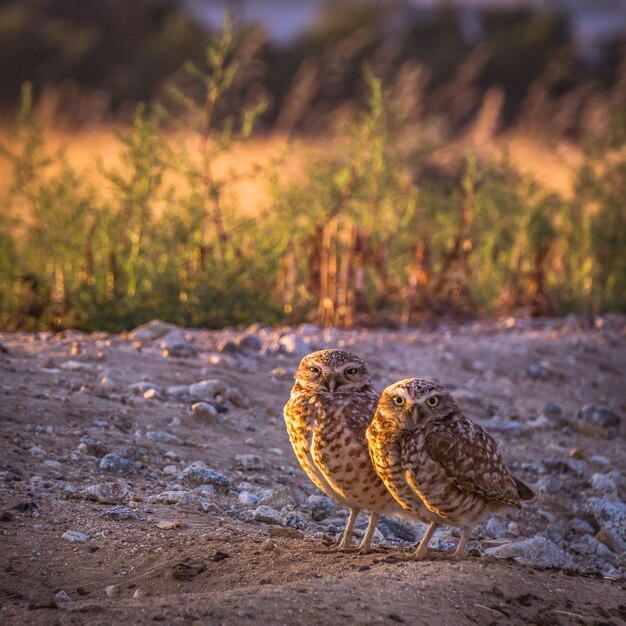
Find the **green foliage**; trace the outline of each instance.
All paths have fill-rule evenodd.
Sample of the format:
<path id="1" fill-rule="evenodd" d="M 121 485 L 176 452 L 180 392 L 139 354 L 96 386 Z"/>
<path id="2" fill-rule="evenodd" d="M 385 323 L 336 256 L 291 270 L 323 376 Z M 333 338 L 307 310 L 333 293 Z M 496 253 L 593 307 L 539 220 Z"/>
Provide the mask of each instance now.
<path id="1" fill-rule="evenodd" d="M 311 319 L 324 324 L 346 325 L 384 315 L 408 321 L 429 314 L 461 313 L 488 314 L 516 309 L 538 314 L 573 311 L 626 311 L 626 219 L 623 202 L 626 192 L 626 158 L 614 133 L 580 170 L 574 199 L 568 202 L 518 175 L 505 159 L 498 162 L 481 161 L 471 154 L 453 175 L 433 172 L 419 146 L 407 154 L 401 140 L 405 121 L 394 116 L 394 97 L 368 69 L 363 75 L 369 98 L 363 110 L 335 139 L 332 149 L 309 161 L 305 180 L 296 185 L 280 178 L 280 159 L 268 170 L 272 207 L 243 210 L 231 190 L 235 174 L 216 174 L 216 160 L 247 140 L 266 101 L 258 100 L 241 109 L 229 111 L 223 100 L 237 83 L 241 61 L 238 44 L 228 19 L 223 34 L 208 47 L 205 66 L 187 65 L 189 74 L 203 90 L 199 98 L 173 88 L 169 99 L 179 107 L 174 118 L 163 104 L 138 105 L 131 129 L 117 136 L 120 156 L 116 167 L 97 166 L 107 190 L 97 194 L 69 165 L 62 151 L 51 152 L 34 111 L 31 86 L 24 85 L 16 149 L 1 148 L 0 155 L 11 163 L 12 183 L 0 216 L 0 328 L 74 328 L 120 330 L 157 316 L 183 325 L 215 327 L 259 321 L 270 323 Z M 176 119 L 187 141 L 177 144 L 166 131 Z M 259 176 L 261 169 L 253 166 L 249 176 Z"/>

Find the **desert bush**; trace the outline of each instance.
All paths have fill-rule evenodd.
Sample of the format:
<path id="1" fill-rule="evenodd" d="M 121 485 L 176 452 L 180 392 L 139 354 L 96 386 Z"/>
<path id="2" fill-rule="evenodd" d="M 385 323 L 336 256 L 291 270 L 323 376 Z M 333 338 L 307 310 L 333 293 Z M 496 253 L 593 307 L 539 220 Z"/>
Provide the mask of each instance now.
<path id="1" fill-rule="evenodd" d="M 270 205 L 243 210 L 230 186 L 237 174 L 216 175 L 215 160 L 249 140 L 256 121 L 267 105 L 263 97 L 242 97 L 240 109 L 224 105 L 233 87 L 247 94 L 238 69 L 248 64 L 251 47 L 245 47 L 245 64 L 228 20 L 223 33 L 207 49 L 205 66 L 187 65 L 194 95 L 173 86 L 167 101 L 137 107 L 131 128 L 118 135 L 118 166 L 97 165 L 102 187 L 95 190 L 68 163 L 62 151 L 51 152 L 34 109 L 30 86 L 24 86 L 15 149 L 2 148 L 2 156 L 11 163 L 12 181 L 0 218 L 0 327 L 29 329 L 75 327 L 90 329 L 123 330 L 155 316 L 183 325 L 215 327 L 261 321 L 266 323 L 312 321 L 324 325 L 347 326 L 362 323 L 409 323 L 428 316 L 493 314 L 512 311 L 538 315 L 573 312 L 625 311 L 626 242 L 623 198 L 626 191 L 626 164 L 618 131 L 590 154 L 578 177 L 573 200 L 566 200 L 518 174 L 505 159 L 490 160 L 469 154 L 457 171 L 444 173 L 431 163 L 432 139 L 405 142 L 407 123 L 395 93 L 366 68 L 363 83 L 369 97 L 361 111 L 330 137 L 333 149 L 308 159 L 304 180 L 296 184 L 282 178 L 280 158 L 264 169 L 255 166 L 247 175 L 266 178 L 271 194 Z M 195 141 L 178 144 L 173 126 Z"/>

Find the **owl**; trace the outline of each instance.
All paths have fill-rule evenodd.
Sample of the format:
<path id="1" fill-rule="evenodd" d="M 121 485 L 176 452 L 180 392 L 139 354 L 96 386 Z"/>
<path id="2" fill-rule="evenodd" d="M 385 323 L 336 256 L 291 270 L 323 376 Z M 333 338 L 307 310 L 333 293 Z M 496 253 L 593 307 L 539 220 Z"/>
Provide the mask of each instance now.
<path id="1" fill-rule="evenodd" d="M 361 510 L 370 511 L 368 528 L 357 550 L 367 554 L 371 549 L 372 538 L 380 513 L 403 513 L 402 507 L 396 502 L 374 470 L 369 455 L 365 432 L 376 410 L 378 396 L 373 389 L 366 364 L 356 355 L 342 350 L 328 349 L 309 354 L 303 358 L 295 374 L 295 383 L 284 409 L 285 422 L 294 451 L 305 473 L 319 489 L 339 504 L 349 508 L 349 518 L 337 551 L 352 551 L 350 545 L 354 524 Z"/>
<path id="2" fill-rule="evenodd" d="M 534 497 L 532 490 L 508 472 L 493 438 L 478 425 L 464 416 L 457 404 L 445 388 L 432 381 L 414 378 L 392 384 L 383 391 L 373 420 L 366 433 L 370 453 L 374 468 L 398 503 L 407 511 L 429 521 L 430 525 L 415 552 L 415 559 L 425 555 L 431 536 L 440 524 L 461 527 L 461 536 L 453 557 L 462 557 L 472 527 L 493 512 L 499 512 Z"/>

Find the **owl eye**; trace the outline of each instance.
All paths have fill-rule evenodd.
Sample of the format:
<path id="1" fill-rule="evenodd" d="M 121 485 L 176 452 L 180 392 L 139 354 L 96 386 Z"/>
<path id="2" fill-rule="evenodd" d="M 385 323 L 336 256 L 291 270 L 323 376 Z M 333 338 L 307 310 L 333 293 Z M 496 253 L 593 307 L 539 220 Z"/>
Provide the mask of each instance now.
<path id="1" fill-rule="evenodd" d="M 320 369 L 319 367 L 313 366 L 309 366 L 309 371 L 314 374 L 319 374 L 321 370 Z"/>
<path id="2" fill-rule="evenodd" d="M 393 402 L 396 406 L 400 406 L 404 405 L 406 401 L 404 397 L 400 396 L 393 396 Z"/>
<path id="3" fill-rule="evenodd" d="M 347 375 L 353 375 L 357 373 L 358 371 L 358 369 L 354 367 L 344 370 Z"/>
<path id="4" fill-rule="evenodd" d="M 434 408 L 438 406 L 439 404 L 439 397 L 435 396 L 430 396 L 426 401 L 427 406 Z"/>

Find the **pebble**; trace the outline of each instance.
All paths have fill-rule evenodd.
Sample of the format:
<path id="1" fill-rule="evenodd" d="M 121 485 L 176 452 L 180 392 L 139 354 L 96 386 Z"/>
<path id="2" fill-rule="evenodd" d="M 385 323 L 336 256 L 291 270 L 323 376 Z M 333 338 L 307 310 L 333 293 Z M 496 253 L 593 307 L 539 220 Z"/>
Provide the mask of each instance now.
<path id="1" fill-rule="evenodd" d="M 308 497 L 308 501 L 311 511 L 311 516 L 314 521 L 321 521 L 332 515 L 335 509 L 335 505 L 333 501 L 326 496 L 317 495 L 313 495 Z"/>
<path id="2" fill-rule="evenodd" d="M 101 470 L 113 473 L 124 474 L 129 474 L 135 472 L 136 468 L 135 463 L 131 460 L 114 453 L 109 453 L 102 458 L 99 465 Z"/>
<path id="3" fill-rule="evenodd" d="M 302 530 L 291 527 L 285 527 L 273 525 L 268 530 L 269 535 L 273 536 L 291 538 L 296 539 L 300 539 L 304 538 L 304 534 Z"/>
<path id="4" fill-rule="evenodd" d="M 574 428 L 583 434 L 596 437 L 612 439 L 616 437 L 620 430 L 621 418 L 617 413 L 605 405 L 597 403 L 590 403 L 585 405 L 579 410 L 573 423 Z"/>
<path id="5" fill-rule="evenodd" d="M 260 504 L 266 505 L 276 509 L 280 510 L 286 507 L 295 508 L 297 505 L 291 490 L 289 487 L 283 487 L 276 490 L 272 490 L 266 493 L 261 496 Z"/>
<path id="6" fill-rule="evenodd" d="M 206 466 L 205 462 L 197 461 L 191 464 L 184 469 L 181 474 L 181 479 L 183 483 L 194 485 L 205 484 L 209 484 L 227 490 L 231 488 L 231 482 L 229 478 L 222 474 Z"/>
<path id="7" fill-rule="evenodd" d="M 414 543 L 423 534 L 421 530 L 417 529 L 423 525 L 406 520 L 394 517 L 383 517 L 379 525 L 382 533 L 386 538 L 397 539 L 406 542 Z"/>
<path id="8" fill-rule="evenodd" d="M 180 330 L 176 329 L 169 332 L 160 340 L 159 347 L 161 348 L 163 356 L 167 357 L 184 358 L 193 358 L 198 356 L 198 352 L 194 345 L 188 341 Z"/>
<path id="9" fill-rule="evenodd" d="M 484 552 L 490 556 L 507 559 L 511 558 L 516 562 L 520 564 L 542 567 L 565 568 L 573 568 L 573 562 L 571 557 L 558 546 L 548 539 L 540 535 L 535 536 L 521 541 L 514 542 L 488 549 Z"/>
<path id="10" fill-rule="evenodd" d="M 189 385 L 189 393 L 200 400 L 214 400 L 219 396 L 224 397 L 228 394 L 229 388 L 227 384 L 217 379 L 206 379 Z"/>
<path id="11" fill-rule="evenodd" d="M 594 473 L 590 479 L 590 483 L 593 490 L 596 494 L 617 497 L 617 487 L 615 483 L 608 474 Z"/>
<path id="12" fill-rule="evenodd" d="M 284 521 L 282 514 L 277 510 L 265 505 L 259 505 L 254 512 L 253 517 L 254 520 L 269 524 L 283 526 Z"/>
<path id="13" fill-rule="evenodd" d="M 164 431 L 150 431 L 146 433 L 146 437 L 153 442 L 157 442 L 171 444 L 181 445 L 183 442 L 178 436 L 168 433 Z"/>
<path id="14" fill-rule="evenodd" d="M 563 412 L 562 407 L 558 404 L 554 402 L 549 402 L 544 405 L 543 412 L 544 415 L 550 418 L 557 418 L 562 416 Z"/>
<path id="15" fill-rule="evenodd" d="M 162 396 L 160 392 L 156 389 L 152 388 L 147 390 L 143 393 L 143 398 L 147 400 L 157 400 L 162 399 Z"/>
<path id="16" fill-rule="evenodd" d="M 500 539 L 504 538 L 507 534 L 507 528 L 503 522 L 499 518 L 495 517 L 491 517 L 485 525 L 485 531 L 486 535 L 492 539 Z"/>
<path id="17" fill-rule="evenodd" d="M 153 341 L 162 337 L 168 333 L 177 329 L 177 327 L 173 324 L 156 319 L 139 326 L 129 332 L 129 338 L 136 341 Z"/>
<path id="18" fill-rule="evenodd" d="M 257 470 L 262 469 L 263 465 L 261 458 L 257 455 L 251 454 L 237 454 L 235 458 L 240 467 L 246 471 Z"/>
<path id="19" fill-rule="evenodd" d="M 251 334 L 247 334 L 238 338 L 236 342 L 239 347 L 246 351 L 257 352 L 261 350 L 263 346 L 263 342 L 258 336 Z"/>
<path id="20" fill-rule="evenodd" d="M 575 518 L 570 521 L 569 525 L 571 532 L 580 535 L 593 535 L 594 531 L 593 527 L 589 523 L 582 519 L 578 518 Z"/>
<path id="21" fill-rule="evenodd" d="M 260 501 L 260 497 L 257 495 L 247 491 L 243 491 L 239 493 L 238 502 L 244 506 L 251 507 L 255 505 Z"/>
<path id="22" fill-rule="evenodd" d="M 295 513 L 287 514 L 286 521 L 286 526 L 292 528 L 302 531 L 306 529 L 307 525 L 305 521 L 302 517 Z"/>
<path id="23" fill-rule="evenodd" d="M 618 552 L 626 552 L 626 504 L 622 502 L 618 502 L 602 498 L 592 497 L 587 502 L 584 507 L 584 512 L 593 519 L 598 527 L 603 528 L 614 537 L 614 544 Z"/>
<path id="24" fill-rule="evenodd" d="M 71 600 L 70 596 L 69 595 L 66 591 L 62 590 L 61 590 L 55 594 L 55 600 L 58 602 L 67 602 Z"/>
<path id="25" fill-rule="evenodd" d="M 165 476 L 173 476 L 177 474 L 177 466 L 175 465 L 169 465 L 165 467 L 164 467 L 162 471 L 162 475 Z"/>
<path id="26" fill-rule="evenodd" d="M 529 377 L 540 380 L 545 380 L 549 377 L 550 373 L 549 369 L 545 366 L 541 364 L 532 364 L 526 369 Z"/>
<path id="27" fill-rule="evenodd" d="M 135 511 L 130 508 L 129 506 L 119 505 L 101 513 L 100 517 L 118 520 L 137 519 L 137 515 Z"/>
<path id="28" fill-rule="evenodd" d="M 285 354 L 301 357 L 305 356 L 310 350 L 309 344 L 302 339 L 297 333 L 287 333 L 278 340 L 279 351 Z"/>
<path id="29" fill-rule="evenodd" d="M 108 483 L 96 484 L 86 487 L 83 491 L 83 496 L 88 500 L 93 500 L 101 503 L 110 504 L 120 503 L 126 501 L 131 495 L 131 490 L 127 484 L 120 482 L 110 482 Z"/>
<path id="30" fill-rule="evenodd" d="M 37 457 L 38 458 L 43 458 L 47 455 L 45 451 L 42 447 L 37 445 L 33 445 L 29 450 L 29 453 L 33 456 Z"/>
<path id="31" fill-rule="evenodd" d="M 70 542 L 80 543 L 84 543 L 88 541 L 88 536 L 81 532 L 72 530 L 69 530 L 62 534 L 62 538 Z"/>
<path id="32" fill-rule="evenodd" d="M 226 354 L 231 354 L 235 355 L 241 352 L 240 346 L 232 340 L 224 340 L 219 344 L 217 349 L 219 353 Z"/>
<path id="33" fill-rule="evenodd" d="M 120 595 L 120 590 L 118 586 L 116 585 L 110 585 L 106 587 L 105 588 L 105 592 L 106 596 L 110 598 L 114 598 Z"/>
<path id="34" fill-rule="evenodd" d="M 215 424 L 217 421 L 217 417 L 218 413 L 216 409 L 213 405 L 203 401 L 197 402 L 192 405 L 192 415 L 194 418 L 209 424 Z"/>
<path id="35" fill-rule="evenodd" d="M 209 502 L 205 499 L 197 495 L 184 490 L 176 491 L 164 491 L 149 499 L 152 502 L 167 504 L 174 504 L 189 508 L 193 510 L 200 510 L 206 513 L 209 509 Z"/>
<path id="36" fill-rule="evenodd" d="M 145 397 L 145 393 L 151 390 L 156 390 L 160 395 L 161 391 L 160 386 L 153 382 L 147 381 L 142 381 L 134 383 L 130 386 L 130 390 L 134 395 L 140 395 Z"/>
<path id="37" fill-rule="evenodd" d="M 513 434 L 519 434 L 527 430 L 528 428 L 525 424 L 517 421 L 504 420 L 497 416 L 490 417 L 492 418 L 480 420 L 480 425 L 487 430 L 493 432 L 501 432 Z"/>

